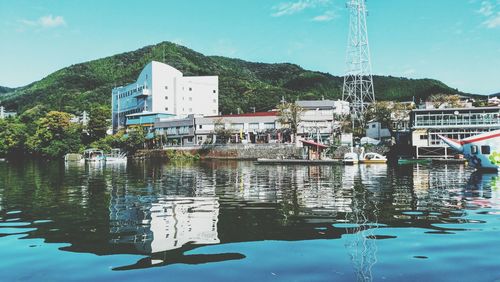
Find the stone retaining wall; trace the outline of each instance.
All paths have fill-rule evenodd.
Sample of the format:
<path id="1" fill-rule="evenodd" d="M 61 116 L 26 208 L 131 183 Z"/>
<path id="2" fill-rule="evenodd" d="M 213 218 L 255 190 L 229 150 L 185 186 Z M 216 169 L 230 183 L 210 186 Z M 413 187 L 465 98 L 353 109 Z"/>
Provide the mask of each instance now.
<path id="1" fill-rule="evenodd" d="M 239 144 L 237 145 L 216 145 L 189 147 L 176 147 L 160 150 L 141 150 L 136 153 L 135 157 L 140 158 L 151 158 L 168 159 L 166 152 L 169 150 L 184 151 L 188 152 L 194 155 L 198 154 L 202 159 L 228 159 L 251 160 L 255 160 L 259 158 L 282 159 L 302 159 L 303 149 L 295 147 L 290 144 Z M 365 152 L 375 152 L 383 155 L 387 155 L 390 148 L 386 146 L 368 146 L 365 150 Z M 333 153 L 333 158 L 342 159 L 345 153 L 350 152 L 351 148 L 349 147 L 343 146 L 336 149 Z M 360 148 L 354 148 L 354 152 L 360 154 Z"/>

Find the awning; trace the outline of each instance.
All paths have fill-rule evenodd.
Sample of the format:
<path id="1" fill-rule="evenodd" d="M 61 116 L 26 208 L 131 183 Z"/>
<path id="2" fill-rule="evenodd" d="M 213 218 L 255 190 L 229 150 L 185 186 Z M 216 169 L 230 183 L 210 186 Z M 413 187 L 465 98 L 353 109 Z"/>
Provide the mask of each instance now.
<path id="1" fill-rule="evenodd" d="M 329 147 L 323 144 L 317 143 L 313 141 L 309 140 L 299 140 L 305 144 L 303 145 L 313 146 L 325 149 Z"/>

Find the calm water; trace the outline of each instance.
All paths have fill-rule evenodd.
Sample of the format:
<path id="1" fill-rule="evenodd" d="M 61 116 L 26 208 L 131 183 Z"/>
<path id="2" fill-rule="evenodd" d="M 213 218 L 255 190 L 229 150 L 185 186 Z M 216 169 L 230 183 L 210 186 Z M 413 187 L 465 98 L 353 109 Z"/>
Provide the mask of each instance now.
<path id="1" fill-rule="evenodd" d="M 206 162 L 187 164 L 130 163 L 126 166 L 65 166 L 59 163 L 0 163 L 0 281 L 24 280 L 47 281 L 63 280 L 106 281 L 113 279 L 140 281 L 461 281 L 500 281 L 500 183 L 496 185 L 496 175 L 480 175 L 460 165 L 390 167 L 384 165 L 364 166 L 273 166 L 255 165 L 251 162 Z"/>

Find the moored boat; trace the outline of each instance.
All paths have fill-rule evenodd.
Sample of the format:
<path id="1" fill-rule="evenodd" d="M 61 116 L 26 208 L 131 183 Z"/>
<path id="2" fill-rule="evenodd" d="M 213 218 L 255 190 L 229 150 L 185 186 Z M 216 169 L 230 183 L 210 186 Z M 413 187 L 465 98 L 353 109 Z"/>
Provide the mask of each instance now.
<path id="1" fill-rule="evenodd" d="M 365 164 L 383 164 L 387 163 L 387 158 L 384 156 L 380 154 L 376 153 L 367 153 L 359 157 L 359 162 Z"/>
<path id="2" fill-rule="evenodd" d="M 109 154 L 105 154 L 105 159 L 106 163 L 126 163 L 127 161 L 127 157 L 125 153 L 121 152 L 121 150 L 119 149 L 111 149 L 111 151 Z"/>
<path id="3" fill-rule="evenodd" d="M 85 162 L 103 162 L 107 159 L 106 158 L 103 151 L 98 149 L 91 148 L 84 151 L 84 154 L 83 154 Z"/>
<path id="4" fill-rule="evenodd" d="M 402 165 L 417 164 L 428 164 L 432 162 L 430 159 L 415 159 L 405 158 L 402 158 L 398 159 L 398 165 Z"/>

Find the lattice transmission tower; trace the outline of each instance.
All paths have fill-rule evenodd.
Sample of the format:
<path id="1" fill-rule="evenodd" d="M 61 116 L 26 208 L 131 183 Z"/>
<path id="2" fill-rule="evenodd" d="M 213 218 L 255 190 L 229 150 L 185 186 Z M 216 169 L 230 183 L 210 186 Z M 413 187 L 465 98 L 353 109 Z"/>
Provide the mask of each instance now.
<path id="1" fill-rule="evenodd" d="M 366 0 L 347 0 L 347 7 L 349 11 L 349 33 L 346 59 L 347 69 L 344 79 L 343 90 L 343 100 L 350 102 L 351 116 L 354 124 L 364 125 L 364 114 L 371 103 L 375 102 L 371 62 L 366 19 L 367 15 Z"/>

